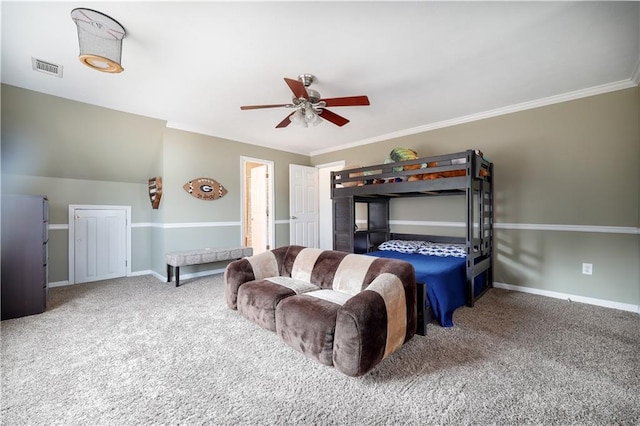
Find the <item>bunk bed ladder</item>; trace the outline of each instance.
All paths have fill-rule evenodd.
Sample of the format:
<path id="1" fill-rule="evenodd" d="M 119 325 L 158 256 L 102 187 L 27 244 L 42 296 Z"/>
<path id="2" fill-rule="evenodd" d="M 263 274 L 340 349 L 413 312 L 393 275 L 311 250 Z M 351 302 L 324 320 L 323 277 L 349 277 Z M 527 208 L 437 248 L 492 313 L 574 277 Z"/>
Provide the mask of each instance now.
<path id="1" fill-rule="evenodd" d="M 488 233 L 486 237 L 488 239 L 487 243 L 486 252 L 490 260 L 490 266 L 487 272 L 487 287 L 493 287 L 494 271 L 494 248 L 493 243 L 494 231 L 493 227 L 494 221 L 494 189 L 493 191 L 494 174 L 493 163 L 489 163 L 489 178 L 487 182 L 482 182 L 487 192 L 483 191 L 483 198 L 487 198 L 485 205 L 485 209 L 487 217 L 487 231 Z"/>
<path id="2" fill-rule="evenodd" d="M 465 297 L 467 306 L 473 307 L 476 300 L 482 296 L 489 288 L 493 287 L 493 191 L 493 164 L 489 164 L 488 179 L 476 179 L 482 166 L 480 162 L 475 161 L 474 151 L 468 150 L 467 154 L 466 179 L 466 248 L 467 252 L 466 265 L 466 278 Z M 482 293 L 475 296 L 475 276 L 484 272 L 485 274 Z M 473 220 L 477 204 L 478 221 Z M 478 236 L 477 247 L 475 238 L 476 234 Z"/>
<path id="3" fill-rule="evenodd" d="M 473 216 L 474 210 L 474 191 L 473 182 L 476 167 L 473 155 L 473 151 L 469 150 L 466 153 L 466 181 L 465 179 L 466 205 L 467 209 L 466 214 L 466 276 L 465 295 L 466 305 L 470 307 L 474 306 L 474 266 L 475 262 L 474 255 L 474 220 Z"/>

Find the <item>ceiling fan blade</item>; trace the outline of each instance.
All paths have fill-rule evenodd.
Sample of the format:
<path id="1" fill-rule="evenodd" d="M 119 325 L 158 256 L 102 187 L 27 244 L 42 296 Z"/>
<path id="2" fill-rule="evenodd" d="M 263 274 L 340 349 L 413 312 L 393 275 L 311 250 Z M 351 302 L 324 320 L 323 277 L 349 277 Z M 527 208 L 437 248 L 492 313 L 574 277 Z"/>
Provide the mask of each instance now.
<path id="1" fill-rule="evenodd" d="M 249 110 L 256 109 L 269 108 L 284 107 L 291 104 L 273 104 L 269 105 L 261 105 L 241 106 L 240 109 L 242 110 Z"/>
<path id="2" fill-rule="evenodd" d="M 367 96 L 351 96 L 349 97 L 343 97 L 335 98 L 321 99 L 327 104 L 325 105 L 329 107 L 352 106 L 362 106 L 371 105 Z"/>
<path id="3" fill-rule="evenodd" d="M 320 117 L 329 121 L 340 127 L 345 125 L 345 124 L 349 123 L 349 120 L 326 109 L 322 109 L 322 113 L 321 111 Z"/>
<path id="4" fill-rule="evenodd" d="M 307 91 L 304 85 L 301 81 L 288 78 L 285 77 L 284 79 L 287 84 L 292 91 L 296 98 L 303 98 L 308 100 L 309 98 Z"/>
<path id="5" fill-rule="evenodd" d="M 291 122 L 290 117 L 297 111 L 295 111 L 291 113 L 283 120 L 275 127 L 277 128 L 283 128 L 289 125 Z"/>

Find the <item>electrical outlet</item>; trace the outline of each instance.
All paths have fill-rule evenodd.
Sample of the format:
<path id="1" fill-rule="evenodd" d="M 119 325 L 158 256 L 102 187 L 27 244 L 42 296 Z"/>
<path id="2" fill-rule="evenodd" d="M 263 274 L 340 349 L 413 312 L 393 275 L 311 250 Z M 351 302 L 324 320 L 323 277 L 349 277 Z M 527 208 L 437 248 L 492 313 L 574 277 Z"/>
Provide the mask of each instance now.
<path id="1" fill-rule="evenodd" d="M 592 275 L 593 271 L 593 264 L 589 263 L 583 263 L 582 266 L 582 273 L 586 275 Z"/>

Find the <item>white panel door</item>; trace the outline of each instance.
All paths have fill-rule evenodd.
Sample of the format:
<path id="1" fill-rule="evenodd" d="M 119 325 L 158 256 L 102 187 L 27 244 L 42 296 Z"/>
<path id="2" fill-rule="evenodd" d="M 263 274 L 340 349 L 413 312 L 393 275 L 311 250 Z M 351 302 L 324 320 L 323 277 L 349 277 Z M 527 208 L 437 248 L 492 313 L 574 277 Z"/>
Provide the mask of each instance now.
<path id="1" fill-rule="evenodd" d="M 126 242 L 126 210 L 104 210 L 76 209 L 74 219 L 74 233 L 75 237 L 74 248 L 75 282 L 80 283 L 107 279 L 125 276 L 127 271 Z"/>
<path id="2" fill-rule="evenodd" d="M 318 234 L 318 218 L 319 214 L 318 205 L 318 172 L 316 168 L 312 167 L 296 165 L 290 165 L 289 185 L 290 187 L 290 244 L 316 248 L 319 247 Z"/>
<path id="3" fill-rule="evenodd" d="M 264 252 L 268 249 L 268 229 L 269 213 L 267 199 L 268 186 L 267 175 L 267 165 L 261 165 L 251 169 L 250 195 L 250 205 L 251 245 L 253 249 L 253 254 L 258 254 Z"/>

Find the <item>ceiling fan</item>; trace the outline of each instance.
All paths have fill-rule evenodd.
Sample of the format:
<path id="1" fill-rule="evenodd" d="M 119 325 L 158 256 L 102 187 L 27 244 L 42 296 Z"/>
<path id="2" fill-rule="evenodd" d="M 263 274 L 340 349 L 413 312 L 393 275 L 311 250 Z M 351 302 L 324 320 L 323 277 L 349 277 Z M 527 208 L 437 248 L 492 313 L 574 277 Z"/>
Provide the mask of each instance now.
<path id="1" fill-rule="evenodd" d="M 326 109 L 326 107 L 357 106 L 363 106 L 370 105 L 369 100 L 367 96 L 354 96 L 322 99 L 320 93 L 308 87 L 316 78 L 310 74 L 300 74 L 297 80 L 284 77 L 285 81 L 293 93 L 292 102 L 288 104 L 254 105 L 248 106 L 240 106 L 241 110 L 246 110 L 283 107 L 295 109 L 289 115 L 276 126 L 276 128 L 284 128 L 293 122 L 307 128 L 310 124 L 314 126 L 322 122 L 322 118 L 327 120 L 338 126 L 343 126 L 349 122 L 347 119 Z"/>

